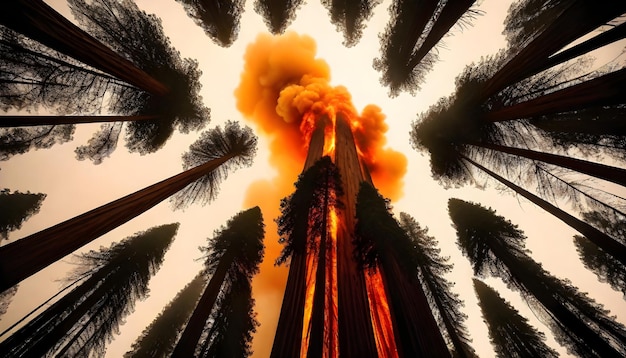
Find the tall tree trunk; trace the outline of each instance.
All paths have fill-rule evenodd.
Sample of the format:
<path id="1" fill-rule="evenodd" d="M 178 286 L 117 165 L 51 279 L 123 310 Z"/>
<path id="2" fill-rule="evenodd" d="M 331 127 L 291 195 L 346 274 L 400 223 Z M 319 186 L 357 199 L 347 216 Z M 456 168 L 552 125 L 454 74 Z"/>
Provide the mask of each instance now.
<path id="1" fill-rule="evenodd" d="M 535 160 L 569 169 L 598 178 L 606 180 L 626 187 L 626 169 L 614 167 L 599 163 L 591 162 L 579 159 L 548 153 L 513 147 L 505 146 L 497 144 L 480 142 L 467 142 L 471 145 L 523 157 L 528 159 Z"/>
<path id="2" fill-rule="evenodd" d="M 122 116 L 110 115 L 102 116 L 94 115 L 90 116 L 70 115 L 66 116 L 46 115 L 0 115 L 0 127 L 20 127 L 46 125 L 78 124 L 87 123 L 114 122 L 141 121 L 156 120 L 160 117 L 156 115 L 136 115 Z"/>
<path id="3" fill-rule="evenodd" d="M 110 74 L 122 80 L 157 96 L 163 96 L 169 93 L 168 88 L 132 63 L 119 55 L 65 18 L 41 0 L 14 0 L 0 2 L 0 23 L 17 32 L 25 35 L 53 49 L 76 59 L 86 64 Z"/>
<path id="4" fill-rule="evenodd" d="M 417 51 L 411 58 L 407 68 L 413 69 L 418 65 L 430 51 L 457 22 L 460 17 L 477 1 L 475 0 L 457 0 L 455 1 L 448 1 L 446 2 L 442 11 L 420 47 Z"/>
<path id="5" fill-rule="evenodd" d="M 518 282 L 543 306 L 546 311 L 550 312 L 552 319 L 558 321 L 557 325 L 566 327 L 566 330 L 574 331 L 577 338 L 585 341 L 585 349 L 590 356 L 599 357 L 618 357 L 622 354 L 614 348 L 603 338 L 601 334 L 593 330 L 577 315 L 568 307 L 566 302 L 562 302 L 554 296 L 550 287 L 544 286 L 545 280 L 523 269 L 528 266 L 518 258 L 514 257 L 499 245 L 491 245 L 492 249 L 501 261 L 502 260 Z M 576 344 L 576 341 L 567 339 L 572 343 Z M 582 354 L 578 349 L 575 353 Z M 589 351 L 591 347 L 593 351 Z"/>
<path id="6" fill-rule="evenodd" d="M 475 96 L 476 103 L 482 103 L 508 86 L 530 76 L 547 61 L 549 57 L 567 45 L 598 27 L 619 16 L 626 12 L 626 2 L 620 1 L 608 1 L 601 4 L 591 0 L 581 0 L 575 2 L 556 19 L 540 34 L 530 42 L 514 56 L 489 79 L 484 83 L 480 90 Z"/>
<path id="7" fill-rule="evenodd" d="M 230 154 L 188 170 L 145 188 L 56 225 L 4 246 L 0 247 L 0 292 L 16 284 L 95 239 L 130 220 L 151 208 L 191 183 L 217 168 L 236 155 Z"/>
<path id="8" fill-rule="evenodd" d="M 98 270 L 80 285 L 76 287 L 66 295 L 62 297 L 28 323 L 14 333 L 0 344 L 0 350 L 15 356 L 21 356 L 25 354 L 23 350 L 12 352 L 17 347 L 23 345 L 35 332 L 43 327 L 49 326 L 52 322 L 53 328 L 57 323 L 56 321 L 61 313 L 71 307 L 75 306 L 78 301 L 90 291 L 102 280 L 110 273 L 103 270 Z M 31 345 L 37 343 L 31 341 Z"/>
<path id="9" fill-rule="evenodd" d="M 573 216 L 559 208 L 509 181 L 492 171 L 479 164 L 466 156 L 462 156 L 462 158 L 483 171 L 511 189 L 518 194 L 524 197 L 556 217 L 583 235 L 603 250 L 626 266 L 626 247 L 611 237 L 585 222 Z"/>
<path id="10" fill-rule="evenodd" d="M 427 298 L 419 281 L 406 277 L 407 270 L 400 267 L 392 252 L 385 252 L 381 261 L 383 265 L 381 269 L 384 279 L 387 296 L 389 297 L 390 310 L 395 325 L 393 329 L 401 358 L 418 357 L 450 357 L 450 353 L 428 303 Z"/>
<path id="11" fill-rule="evenodd" d="M 527 75 L 530 76 L 570 60 L 588 53 L 599 48 L 626 38 L 626 21 L 594 37 L 549 57 L 543 64 Z"/>
<path id="12" fill-rule="evenodd" d="M 534 126 L 546 132 L 598 135 L 605 136 L 626 136 L 626 108 L 604 108 L 598 107 L 596 108 L 590 108 L 583 111 L 570 114 L 568 113 L 561 116 L 533 119 L 529 122 Z"/>
<path id="13" fill-rule="evenodd" d="M 512 120 L 570 111 L 596 106 L 622 104 L 626 103 L 626 92 L 622 89 L 626 79 L 626 68 L 621 69 L 607 74 L 569 87 L 523 102 L 485 113 L 481 118 L 487 122 L 496 122 Z"/>
<path id="14" fill-rule="evenodd" d="M 318 255 L 318 260 L 316 268 L 315 284 L 312 309 L 309 345 L 307 349 L 307 358 L 322 358 L 324 350 L 325 313 L 325 299 L 327 294 L 333 294 L 326 291 L 327 252 L 328 228 L 327 220 L 329 213 L 329 173 L 325 170 L 325 181 L 322 226 Z M 327 306 L 326 309 L 331 309 Z"/>
<path id="15" fill-rule="evenodd" d="M 227 273 L 232 263 L 233 259 L 232 255 L 226 253 L 221 259 L 216 269 L 197 304 L 195 309 L 186 326 L 172 353 L 172 357 L 194 357 L 194 353 L 199 341 L 207 321 L 212 311 L 221 288 Z"/>
<path id="16" fill-rule="evenodd" d="M 373 329 L 365 279 L 363 272 L 359 270 L 353 255 L 354 247 L 352 240 L 355 223 L 355 213 L 356 197 L 363 177 L 353 136 L 348 122 L 342 113 L 337 113 L 336 122 L 336 133 L 335 162 L 339 170 L 344 194 L 342 198 L 345 208 L 340 218 L 337 236 L 337 270 L 338 274 L 337 283 L 338 287 L 339 357 L 377 358 L 377 351 L 375 337 Z"/>

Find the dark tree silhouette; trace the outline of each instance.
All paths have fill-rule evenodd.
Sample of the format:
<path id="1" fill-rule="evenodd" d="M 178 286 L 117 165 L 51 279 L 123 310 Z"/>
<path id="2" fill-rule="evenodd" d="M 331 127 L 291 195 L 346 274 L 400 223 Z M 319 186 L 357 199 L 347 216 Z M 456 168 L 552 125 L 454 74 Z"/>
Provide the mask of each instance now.
<path id="1" fill-rule="evenodd" d="M 419 274 L 415 245 L 390 212 L 389 201 L 383 198 L 373 186 L 363 181 L 357 196 L 355 238 L 355 258 L 362 268 L 375 268 L 380 269 L 389 302 L 396 342 L 400 356 L 412 357 L 419 356 L 451 356 L 432 311 Z"/>
<path id="2" fill-rule="evenodd" d="M 615 321 L 603 307 L 585 294 L 580 292 L 568 281 L 558 279 L 547 272 L 529 256 L 530 252 L 524 246 L 525 235 L 518 227 L 491 209 L 457 199 L 449 199 L 448 210 L 457 233 L 458 245 L 471 262 L 476 275 L 490 275 L 502 278 L 509 287 L 518 291 L 533 310 L 551 329 L 557 341 L 571 352 L 581 356 L 621 356 L 626 354 L 626 328 Z"/>
<path id="3" fill-rule="evenodd" d="M 203 158 L 206 162 L 196 162 L 197 166 L 145 188 L 22 239 L 4 246 L 0 247 L 0 291 L 8 288 L 95 239 L 146 211 L 189 185 L 193 188 L 186 204 L 198 198 L 213 198 L 221 180 L 225 179 L 228 171 L 251 164 L 256 151 L 256 138 L 249 127 L 241 128 L 237 122 L 227 122 L 223 130 L 219 127 L 202 134 L 200 139 L 191 146 L 191 153 L 197 148 L 202 148 Z M 200 194 L 200 189 L 207 190 L 207 194 Z"/>
<path id="4" fill-rule="evenodd" d="M 135 357 L 156 358 L 165 358 L 170 357 L 179 336 L 192 313 L 200 296 L 208 280 L 207 275 L 201 272 L 181 290 L 177 294 L 153 321 L 143 331 L 131 347 L 131 351 L 124 354 L 125 358 Z"/>
<path id="5" fill-rule="evenodd" d="M 8 233 L 21 228 L 22 224 L 32 216 L 38 213 L 43 201 L 46 197 L 46 194 L 40 193 L 29 193 L 31 192 L 22 193 L 18 191 L 12 192 L 7 188 L 0 190 L 0 208 L 2 208 L 2 212 L 0 215 L 0 240 L 8 238 Z"/>
<path id="6" fill-rule="evenodd" d="M 284 33 L 288 26 L 292 23 L 296 16 L 296 11 L 304 2 L 304 0 L 255 0 L 254 7 L 255 12 L 262 16 L 265 23 L 271 33 L 275 35 Z"/>
<path id="7" fill-rule="evenodd" d="M 505 358 L 544 357 L 551 357 L 555 358 L 559 356 L 557 352 L 548 346 L 545 341 L 545 335 L 530 325 L 525 317 L 521 316 L 513 306 L 498 294 L 498 292 L 480 280 L 473 279 L 474 287 L 476 294 L 478 298 L 484 321 L 488 326 L 490 340 L 498 357 Z"/>
<path id="8" fill-rule="evenodd" d="M 343 44 L 348 47 L 356 45 L 361 38 L 363 30 L 366 26 L 365 22 L 369 20 L 373 14 L 373 10 L 377 5 L 381 3 L 381 0 L 321 0 L 322 4 L 328 9 L 331 21 L 344 36 L 344 40 Z"/>
<path id="9" fill-rule="evenodd" d="M 245 297 L 246 302 L 251 300 L 250 282 L 252 278 L 258 271 L 258 267 L 263 257 L 264 246 L 262 242 L 265 234 L 262 215 L 259 207 L 256 207 L 240 212 L 228 221 L 226 226 L 217 231 L 206 249 L 207 254 L 205 264 L 207 272 L 211 278 L 196 306 L 172 354 L 176 357 L 192 357 L 196 351 L 205 327 L 222 289 L 231 290 L 223 296 L 233 296 L 226 299 L 223 303 L 234 305 L 237 296 Z M 251 351 L 249 346 L 252 332 L 248 330 L 237 330 L 236 326 L 244 323 L 226 319 L 224 323 L 227 327 L 216 327 L 217 331 L 223 333 L 216 336 L 209 336 L 213 343 L 208 345 L 208 349 L 239 351 L 245 353 L 243 357 L 249 355 Z M 231 347 L 213 348 L 212 345 L 224 342 L 237 342 L 239 347 Z M 254 322 L 251 309 L 245 311 L 250 323 Z M 252 329 L 257 325 L 253 323 L 246 326 Z M 230 309 L 221 305 L 217 310 Z M 227 337 L 232 333 L 234 337 Z"/>
<path id="10" fill-rule="evenodd" d="M 388 86 L 392 97 L 396 96 L 402 91 L 407 91 L 414 95 L 419 89 L 427 72 L 431 70 L 438 57 L 437 52 L 433 50 L 441 40 L 455 24 L 468 25 L 473 17 L 479 14 L 476 10 L 470 9 L 476 0 L 446 1 L 428 0 L 424 1 L 396 0 L 392 4 L 389 10 L 391 18 L 384 32 L 381 36 L 381 57 L 374 59 L 374 68 L 381 73 L 381 84 Z"/>
<path id="11" fill-rule="evenodd" d="M 539 72 L 549 66 L 554 66 L 556 61 L 550 57 L 568 45 L 595 29 L 622 15 L 626 10 L 626 3 L 620 2 L 612 2 L 598 6 L 594 1 L 588 0 L 564 1 L 548 1 L 549 6 L 543 7 L 543 1 L 530 0 L 520 4 L 519 8 L 527 7 L 525 16 L 513 15 L 509 17 L 510 25 L 506 24 L 505 34 L 509 35 L 511 50 L 505 63 L 476 90 L 474 97 L 479 103 L 496 94 L 509 85 Z M 568 56 L 559 57 L 559 61 L 566 61 L 587 51 L 579 51 Z M 536 11 L 535 5 L 542 7 L 546 10 Z M 536 21 L 529 20 L 529 17 L 536 18 Z M 517 30 L 524 27 L 529 29 Z M 511 23 L 513 18 L 516 22 Z"/>
<path id="12" fill-rule="evenodd" d="M 165 95 L 169 91 L 167 87 L 133 64 L 116 53 L 65 18 L 41 0 L 17 0 L 19 1 L 3 2 L 0 6 L 0 24 L 19 32 L 57 51 L 65 54 L 93 67 L 101 70 L 149 92 L 159 96 Z"/>
<path id="13" fill-rule="evenodd" d="M 252 297 L 251 286 L 250 282 L 243 280 L 243 282 L 238 282 L 236 287 L 228 285 L 216 303 L 217 308 L 211 315 L 212 325 L 206 329 L 207 333 L 199 353 L 198 357 L 249 357 L 252 353 L 251 346 L 252 336 L 259 324 L 255 318 L 256 314 L 253 309 L 254 305 L 254 300 Z"/>
<path id="14" fill-rule="evenodd" d="M 579 255 L 585 266 L 597 275 L 601 282 L 608 282 L 614 290 L 621 291 L 626 297 L 626 265 L 620 262 L 583 236 L 575 235 L 574 240 Z M 599 227 L 619 240 L 626 245 L 626 216 L 618 216 L 614 221 L 608 220 L 604 213 L 597 211 L 583 213 L 585 221 L 592 223 Z"/>
<path id="15" fill-rule="evenodd" d="M 34 149 L 46 149 L 56 144 L 61 144 L 72 140 L 75 128 L 74 125 L 48 125 L 44 126 L 27 127 L 13 128 L 0 128 L 0 161 L 4 161 L 8 160 L 15 155 L 22 154 Z"/>
<path id="16" fill-rule="evenodd" d="M 16 285 L 2 292 L 0 292 L 0 319 L 7 311 L 12 299 L 15 295 L 17 291 L 18 287 L 18 285 Z"/>
<path id="17" fill-rule="evenodd" d="M 445 279 L 444 275 L 452 270 L 453 265 L 448 262 L 449 258 L 440 256 L 440 252 L 436 239 L 428 234 L 428 229 L 421 227 L 417 221 L 407 213 L 400 213 L 399 223 L 415 247 L 415 256 L 420 280 L 434 312 L 438 313 L 437 318 L 445 335 L 452 344 L 453 350 L 452 354 L 456 357 L 478 357 L 470 344 L 471 340 L 465 321 L 467 317 L 462 311 L 463 303 L 458 294 L 451 292 L 454 284 Z"/>
<path id="18" fill-rule="evenodd" d="M 324 201 L 328 199 L 326 186 L 332 182 L 333 188 L 338 194 L 342 192 L 337 170 L 330 157 L 326 156 L 318 160 L 308 169 L 301 174 L 295 184 L 295 192 L 282 200 L 280 205 L 281 215 L 276 221 L 278 225 L 279 242 L 285 246 L 275 263 L 279 265 L 289 261 L 289 272 L 271 356 L 276 357 L 299 355 L 301 350 L 303 321 L 305 301 L 306 283 L 306 261 L 307 253 L 314 252 L 320 253 L 324 251 L 320 247 L 324 240 L 320 240 L 319 245 L 314 238 L 325 236 L 326 226 L 325 220 L 328 214 L 325 210 Z M 315 349 L 320 341 L 316 341 L 309 346 Z M 318 259 L 326 260 L 326 255 L 320 255 Z M 310 214 L 314 216 L 315 220 L 309 218 Z M 317 273 L 316 275 L 316 290 L 317 286 Z"/>
<path id="19" fill-rule="evenodd" d="M 176 0 L 180 3 L 182 3 L 188 16 L 192 18 L 197 25 L 200 26 L 213 42 L 223 47 L 229 47 L 237 38 L 239 30 L 239 24 L 241 16 L 244 10 L 245 0 Z"/>
<path id="20" fill-rule="evenodd" d="M 151 96 L 139 93 L 133 98 L 137 103 L 121 112 L 127 115 L 157 115 L 159 119 L 127 123 L 126 129 L 126 145 L 129 150 L 144 154 L 153 152 L 161 148 L 176 129 L 183 133 L 199 129 L 205 125 L 209 118 L 209 111 L 203 104 L 198 92 L 201 87 L 199 77 L 201 73 L 195 60 L 180 58 L 180 54 L 171 45 L 169 40 L 163 31 L 161 20 L 140 10 L 135 3 L 129 0 L 121 1 L 99 0 L 88 3 L 82 0 L 71 0 L 69 5 L 74 15 L 87 32 L 110 47 L 133 63 L 165 84 L 169 91 L 163 96 Z M 87 157 L 98 147 L 96 139 L 96 146 L 90 146 L 82 152 Z"/>
<path id="21" fill-rule="evenodd" d="M 160 267 L 164 255 L 176 234 L 179 225 L 177 223 L 154 227 L 144 232 L 138 233 L 110 247 L 86 253 L 78 256 L 78 265 L 73 276 L 86 276 L 83 282 L 0 344 L 5 357 L 40 356 L 52 355 L 61 356 L 104 356 L 106 342 L 110 341 L 125 317 L 132 312 L 135 300 L 147 297 L 149 280 Z"/>

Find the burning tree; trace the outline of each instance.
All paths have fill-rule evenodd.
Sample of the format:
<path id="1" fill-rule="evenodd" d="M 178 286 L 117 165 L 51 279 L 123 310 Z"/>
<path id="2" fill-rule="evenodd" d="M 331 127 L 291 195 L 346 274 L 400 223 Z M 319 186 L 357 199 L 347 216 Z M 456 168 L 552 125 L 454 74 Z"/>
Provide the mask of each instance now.
<path id="1" fill-rule="evenodd" d="M 245 70 L 239 87 L 236 91 L 239 111 L 258 124 L 260 131 L 271 134 L 272 161 L 278 164 L 281 178 L 290 177 L 295 178 L 298 172 L 292 168 L 305 165 L 294 194 L 282 202 L 283 214 L 278 222 L 280 233 L 286 245 L 279 262 L 290 260 L 289 275 L 271 356 L 275 357 L 309 355 L 376 357 L 397 355 L 396 343 L 384 280 L 380 272 L 366 273 L 358 266 L 353 254 L 355 247 L 352 239 L 354 232 L 357 194 L 362 182 L 376 182 L 388 196 L 397 196 L 401 189 L 400 179 L 405 170 L 406 158 L 393 150 L 384 149 L 386 124 L 379 108 L 370 104 L 359 114 L 352 104 L 350 95 L 344 87 L 330 87 L 328 65 L 315 57 L 315 45 L 311 38 L 288 34 L 277 39 L 262 35 L 247 49 Z"/>

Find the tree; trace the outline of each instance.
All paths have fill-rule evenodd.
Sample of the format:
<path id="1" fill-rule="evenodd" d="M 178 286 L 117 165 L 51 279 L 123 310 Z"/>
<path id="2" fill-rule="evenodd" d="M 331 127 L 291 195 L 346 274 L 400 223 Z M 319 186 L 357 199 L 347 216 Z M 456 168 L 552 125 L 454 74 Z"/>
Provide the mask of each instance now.
<path id="1" fill-rule="evenodd" d="M 141 334 L 133 344 L 130 351 L 124 354 L 124 358 L 137 357 L 156 358 L 158 357 L 163 358 L 170 357 L 172 351 L 179 336 L 192 313 L 200 296 L 208 280 L 207 275 L 201 272 L 181 290 L 177 294 L 153 321 L 143 330 Z"/>
<path id="2" fill-rule="evenodd" d="M 591 0 L 563 1 L 551 1 L 547 3 L 558 5 L 557 11 L 537 11 L 532 8 L 536 5 L 543 6 L 542 2 L 532 0 L 520 3 L 521 7 L 529 6 L 528 14 L 539 15 L 538 20 L 533 23 L 526 18 L 514 15 L 509 17 L 509 21 L 515 18 L 521 24 L 530 24 L 531 31 L 521 32 L 525 35 L 518 36 L 520 45 L 511 44 L 511 50 L 505 63 L 486 81 L 478 88 L 474 95 L 476 101 L 481 102 L 494 95 L 509 85 L 534 74 L 545 68 L 546 64 L 555 65 L 549 58 L 563 48 L 595 29 L 622 15 L 626 10 L 626 4 L 619 2 L 613 2 L 599 6 Z M 512 26 L 506 25 L 505 34 L 519 28 L 516 24 Z M 570 59 L 566 57 L 561 60 Z"/>
<path id="3" fill-rule="evenodd" d="M 438 58 L 436 51 L 432 51 L 450 29 L 457 23 L 466 25 L 480 12 L 470 9 L 476 0 L 450 1 L 439 1 L 435 0 L 419 1 L 395 0 L 390 8 L 390 21 L 381 37 L 381 57 L 374 59 L 374 68 L 382 74 L 380 81 L 384 85 L 389 87 L 391 96 L 395 97 L 402 91 L 407 91 L 413 94 L 419 89 L 427 72 L 431 70 Z"/>
<path id="4" fill-rule="evenodd" d="M 102 248 L 98 251 L 91 251 L 78 256 L 78 265 L 72 276 L 86 276 L 83 282 L 0 344 L 0 348 L 7 357 L 56 355 L 61 356 L 77 356 L 104 355 L 105 346 L 122 323 L 125 316 L 131 313 L 136 300 L 145 298 L 149 292 L 148 285 L 149 280 L 159 269 L 164 256 L 178 229 L 179 224 L 175 223 L 151 228 L 147 231 L 138 233 L 108 248 Z"/>
<path id="5" fill-rule="evenodd" d="M 459 199 L 450 199 L 448 203 L 449 214 L 457 233 L 458 245 L 471 262 L 475 274 L 481 276 L 490 275 L 502 278 L 508 287 L 518 291 L 533 310 L 551 328 L 557 341 L 571 352 L 581 356 L 620 356 L 625 354 L 626 340 L 626 328 L 615 321 L 603 307 L 585 294 L 580 292 L 568 281 L 558 279 L 547 272 L 529 256 L 530 252 L 524 246 L 525 235 L 518 227 L 495 212 L 478 204 L 466 202 Z"/>
<path id="6" fill-rule="evenodd" d="M 263 257 L 264 246 L 262 241 L 265 233 L 262 215 L 259 207 L 256 207 L 240 212 L 228 221 L 226 226 L 215 232 L 214 238 L 209 242 L 209 246 L 205 249 L 207 253 L 205 264 L 207 273 L 212 276 L 210 280 L 198 302 L 172 354 L 177 357 L 192 357 L 197 349 L 206 323 L 213 310 L 220 291 L 225 287 L 229 287 L 232 291 L 229 296 L 236 296 L 240 295 L 250 300 L 250 282 L 254 274 L 258 273 L 258 267 Z M 225 339 L 237 342 L 244 345 L 234 349 L 244 352 L 246 356 L 251 353 L 249 346 L 251 338 L 250 332 L 246 330 L 238 331 L 240 339 L 231 337 L 227 338 L 221 335 L 209 337 L 215 342 Z M 225 335 L 236 333 L 222 327 Z M 227 324 L 237 324 L 228 320 Z M 249 320 L 254 319 L 248 314 Z M 253 329 L 256 324 L 251 324 Z M 249 313 L 249 309 L 244 312 Z"/>
<path id="7" fill-rule="evenodd" d="M 170 91 L 167 87 L 128 60 L 125 59 L 65 18 L 41 0 L 18 0 L 20 1 L 3 2 L 0 8 L 0 24 L 12 29 L 29 37 L 49 47 L 121 79 L 142 89 L 159 96 L 164 95 Z"/>
<path id="8" fill-rule="evenodd" d="M 445 279 L 444 274 L 452 270 L 453 265 L 448 262 L 449 258 L 440 256 L 440 251 L 437 247 L 438 243 L 434 237 L 428 235 L 428 229 L 421 227 L 417 221 L 407 213 L 400 213 L 399 224 L 405 232 L 413 245 L 419 278 L 434 312 L 438 312 L 437 319 L 441 323 L 444 334 L 452 344 L 454 357 L 476 357 L 476 353 L 470 344 L 471 340 L 467 328 L 464 323 L 467 317 L 461 310 L 464 302 L 459 299 L 459 295 L 452 292 L 452 288 L 454 284 Z"/>
<path id="9" fill-rule="evenodd" d="M 41 207 L 42 202 L 46 198 L 46 194 L 40 193 L 35 194 L 30 192 L 22 193 L 18 191 L 11 193 L 10 190 L 5 188 L 6 189 L 0 190 L 0 206 L 2 209 L 2 214 L 0 217 L 0 239 L 8 239 L 8 233 L 12 231 L 20 229 L 23 223 L 29 219 L 33 215 L 37 214 Z"/>
<path id="10" fill-rule="evenodd" d="M 626 265 L 619 261 L 589 240 L 583 236 L 577 235 L 574 238 L 574 243 L 581 259 L 586 267 L 597 275 L 601 282 L 606 282 L 610 284 L 613 289 L 621 292 L 626 296 Z M 623 244 L 626 237 L 626 216 L 617 216 L 614 221 L 607 220 L 607 216 L 603 213 L 598 211 L 592 211 L 582 214 L 585 220 L 602 228 L 614 237 L 619 238 Z"/>
<path id="11" fill-rule="evenodd" d="M 254 7 L 255 12 L 262 16 L 265 23 L 271 33 L 275 35 L 284 33 L 287 28 L 295 18 L 297 9 L 304 3 L 304 0 L 255 0 Z"/>
<path id="12" fill-rule="evenodd" d="M 245 0 L 176 0 L 182 4 L 188 16 L 192 18 L 197 25 L 200 26 L 213 42 L 223 47 L 229 47 L 236 39 L 238 35 L 240 18 L 244 10 Z"/>
<path id="13" fill-rule="evenodd" d="M 139 9 L 135 3 L 129 0 L 123 1 L 100 0 L 89 3 L 82 0 L 71 0 L 70 5 L 72 12 L 82 26 L 93 36 L 104 43 L 148 73 L 157 78 L 168 88 L 167 94 L 160 96 L 141 95 L 134 106 L 121 112 L 127 115 L 157 115 L 159 119 L 147 121 L 131 122 L 126 125 L 126 140 L 128 149 L 143 154 L 154 152 L 162 147 L 176 129 L 183 133 L 202 128 L 209 120 L 209 111 L 203 104 L 198 92 L 201 87 L 199 79 L 201 74 L 197 61 L 189 59 L 181 59 L 179 52 L 173 48 L 163 30 L 160 19 Z"/>
<path id="14" fill-rule="evenodd" d="M 364 22 L 370 19 L 373 14 L 373 10 L 382 0 L 322 0 L 322 4 L 328 9 L 331 21 L 336 26 L 338 31 L 343 33 L 344 37 L 344 46 L 351 47 L 356 45 L 360 39 L 365 26 Z"/>
<path id="15" fill-rule="evenodd" d="M 2 292 L 0 292 L 0 317 L 6 313 L 13 297 L 14 297 L 17 291 L 18 287 L 18 285 L 16 285 Z"/>
<path id="16" fill-rule="evenodd" d="M 489 332 L 489 337 L 498 357 L 506 358 L 511 357 L 558 357 L 558 353 L 547 345 L 545 341 L 545 335 L 530 325 L 525 317 L 521 316 L 513 306 L 498 294 L 498 292 L 483 282 L 477 279 L 473 279 L 474 287 L 476 294 L 478 298 L 484 321 L 487 325 Z"/>
<path id="17" fill-rule="evenodd" d="M 190 203 L 198 199 L 208 201 L 216 196 L 219 183 L 226 178 L 228 171 L 250 165 L 256 152 L 256 138 L 249 127 L 241 128 L 237 122 L 227 122 L 224 128 L 217 127 L 202 134 L 199 140 L 191 146 L 189 157 L 202 158 L 207 162 L 195 162 L 196 166 L 188 169 L 183 172 L 133 193 L 5 246 L 0 247 L 0 291 L 8 288 L 95 239 L 146 211 L 181 190 L 186 189 L 191 195 L 184 203 Z M 200 147 L 202 157 L 193 154 L 196 149 Z"/>
<path id="18" fill-rule="evenodd" d="M 385 200 L 371 184 L 363 182 L 357 195 L 355 238 L 355 257 L 361 267 L 371 269 L 376 268 L 381 271 L 394 325 L 393 329 L 400 356 L 412 357 L 417 356 L 450 356 L 449 352 L 431 309 L 419 275 L 415 245 L 409 238 L 404 230 L 391 214 L 388 200 Z"/>
<path id="19" fill-rule="evenodd" d="M 278 226 L 279 242 L 285 246 L 276 261 L 277 266 L 289 261 L 289 273 L 271 355 L 273 357 L 300 355 L 303 340 L 302 331 L 305 306 L 307 254 L 316 252 L 322 260 L 326 260 L 325 250 L 320 247 L 327 241 L 321 239 L 326 234 L 327 226 L 326 219 L 329 212 L 324 212 L 329 205 L 324 205 L 324 201 L 329 199 L 329 184 L 331 183 L 336 193 L 341 193 L 342 189 L 338 177 L 339 173 L 329 157 L 325 156 L 318 160 L 308 169 L 301 174 L 295 184 L 296 191 L 288 197 L 282 199 L 280 206 L 281 214 L 276 221 Z M 317 336 L 311 346 L 315 349 L 320 342 Z M 318 275 L 324 275 L 319 270 L 316 274 L 316 290 L 318 287 Z M 319 307 L 319 301 L 316 301 L 315 307 Z M 316 237 L 321 237 L 318 244 Z M 326 281 L 322 279 L 319 284 Z M 306 347 L 307 353 L 310 347 Z"/>

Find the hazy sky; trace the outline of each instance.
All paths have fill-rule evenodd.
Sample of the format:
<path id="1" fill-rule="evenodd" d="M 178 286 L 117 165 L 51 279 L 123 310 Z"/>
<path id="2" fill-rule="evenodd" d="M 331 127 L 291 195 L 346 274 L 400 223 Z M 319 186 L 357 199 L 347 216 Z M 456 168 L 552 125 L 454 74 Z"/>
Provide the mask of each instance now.
<path id="1" fill-rule="evenodd" d="M 409 169 L 404 179 L 403 197 L 393 202 L 395 213 L 405 211 L 413 216 L 439 240 L 443 256 L 449 256 L 455 267 L 448 279 L 456 283 L 454 288 L 464 301 L 474 348 L 480 356 L 489 357 L 493 354 L 472 287 L 470 266 L 455 245 L 456 236 L 447 214 L 447 198 L 456 197 L 490 206 L 524 230 L 528 237 L 527 246 L 536 260 L 557 277 L 570 279 L 575 285 L 611 310 L 621 322 L 626 323 L 626 302 L 620 294 L 601 282 L 579 262 L 572 240 L 574 231 L 525 200 L 497 188 L 493 181 L 479 177 L 480 184 L 486 184 L 485 189 L 467 188 L 446 190 L 431 179 L 428 158 L 410 147 L 408 135 L 411 123 L 418 114 L 454 90 L 454 78 L 467 65 L 503 47 L 502 24 L 511 1 L 483 0 L 478 8 L 486 13 L 473 21 L 474 25 L 461 31 L 457 27 L 439 50 L 441 60 L 427 76 L 421 91 L 415 96 L 404 94 L 389 100 L 386 89 L 378 83 L 379 74 L 372 69 L 372 60 L 379 56 L 379 35 L 387 25 L 390 0 L 378 5 L 359 43 L 351 48 L 343 47 L 341 36 L 330 22 L 328 12 L 315 0 L 298 9 L 296 21 L 288 29 L 314 37 L 318 47 L 317 56 L 327 61 L 331 70 L 331 85 L 344 85 L 350 92 L 358 112 L 368 104 L 377 104 L 387 116 L 389 147 L 406 154 Z M 175 174 L 181 170 L 180 156 L 197 137 L 198 133 L 183 135 L 175 133 L 162 150 L 150 155 L 129 154 L 120 142 L 117 150 L 100 165 L 75 160 L 74 149 L 87 141 L 100 125 L 78 125 L 72 142 L 45 150 L 34 151 L 0 163 L 0 187 L 48 194 L 39 213 L 24 224 L 22 229 L 10 234 L 10 240 L 19 239 Z M 183 286 L 192 279 L 201 267 L 199 246 L 233 215 L 242 210 L 247 187 L 254 181 L 275 179 L 276 171 L 268 163 L 267 138 L 261 137 L 254 166 L 232 173 L 223 185 L 216 201 L 204 207 L 195 205 L 183 212 L 171 210 L 169 204 L 165 202 L 87 245 L 81 251 L 107 246 L 135 233 L 160 224 L 180 222 L 181 226 L 160 270 L 152 279 L 150 297 L 139 303 L 108 350 L 107 357 L 118 357 L 125 353 L 140 333 Z M 248 0 L 238 38 L 230 48 L 217 47 L 185 14 L 181 6 L 173 0 L 142 0 L 137 2 L 141 8 L 162 18 L 165 31 L 182 56 L 197 59 L 203 72 L 201 93 L 206 104 L 212 110 L 210 128 L 230 119 L 250 124 L 237 110 L 233 93 L 239 82 L 245 48 L 260 34 L 268 32 L 262 20 L 252 9 L 253 0 Z M 254 292 L 260 327 L 253 343 L 256 358 L 268 356 L 280 307 L 287 267 L 273 267 L 279 247 L 272 223 L 275 213 L 263 211 L 267 227 L 265 260 L 261 272 L 254 280 Z M 23 282 L 7 313 L 0 321 L 0 329 L 4 329 L 58 290 L 67 266 L 68 257 Z M 530 312 L 517 293 L 510 293 L 499 280 L 488 279 L 531 323 L 547 335 L 549 344 L 564 353 L 563 349 L 555 343 L 549 330 Z M 607 58 L 612 58 L 624 48 L 624 41 L 606 51 Z M 62 0 L 48 2 L 65 15 L 70 16 Z M 260 203 L 278 209 L 279 202 Z M 614 193 L 626 197 L 626 190 L 619 188 Z"/>

